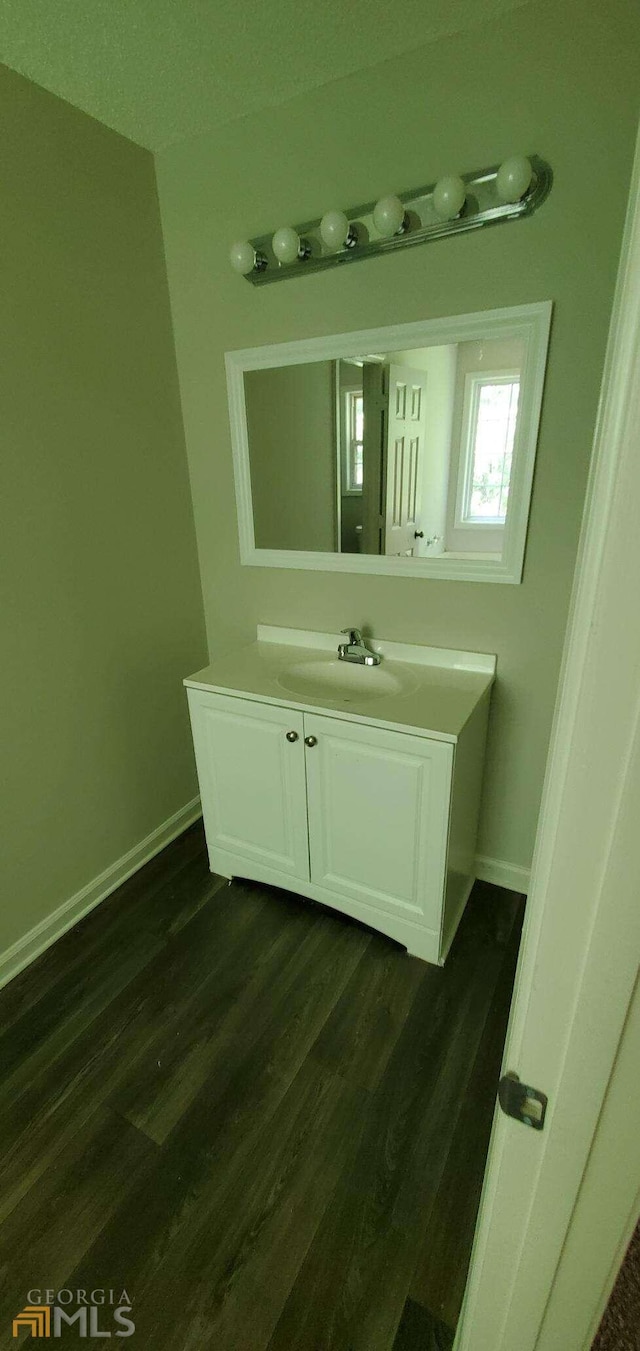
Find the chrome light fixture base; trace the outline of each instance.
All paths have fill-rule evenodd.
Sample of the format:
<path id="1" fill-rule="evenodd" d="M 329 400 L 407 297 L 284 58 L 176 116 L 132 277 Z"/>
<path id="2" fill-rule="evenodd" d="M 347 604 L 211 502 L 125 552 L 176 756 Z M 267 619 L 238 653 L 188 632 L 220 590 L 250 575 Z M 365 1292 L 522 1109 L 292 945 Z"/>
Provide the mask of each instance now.
<path id="1" fill-rule="evenodd" d="M 336 250 L 327 248 L 320 233 L 320 218 L 300 224 L 295 227 L 305 247 L 304 257 L 287 264 L 277 261 L 271 246 L 271 235 L 264 235 L 250 240 L 262 265 L 248 274 L 246 280 L 258 286 L 329 269 L 338 266 L 493 225 L 522 219 L 534 214 L 546 200 L 552 188 L 553 176 L 550 165 L 535 154 L 529 157 L 533 173 L 531 184 L 523 197 L 514 203 L 501 201 L 495 188 L 499 165 L 462 175 L 466 190 L 466 199 L 459 215 L 449 221 L 439 218 L 432 203 L 435 184 L 397 194 L 405 209 L 402 231 L 389 237 L 379 237 L 373 223 L 374 202 L 350 208 L 346 213 L 352 225 L 344 246 Z"/>

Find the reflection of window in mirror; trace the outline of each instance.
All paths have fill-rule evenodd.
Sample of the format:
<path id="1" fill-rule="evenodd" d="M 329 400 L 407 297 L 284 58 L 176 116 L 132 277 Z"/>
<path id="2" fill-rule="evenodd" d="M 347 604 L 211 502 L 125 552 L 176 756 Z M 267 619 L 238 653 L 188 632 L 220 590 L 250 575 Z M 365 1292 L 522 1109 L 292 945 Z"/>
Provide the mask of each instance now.
<path id="1" fill-rule="evenodd" d="M 456 519 L 456 526 L 505 526 L 520 383 L 519 372 L 489 376 L 478 373 L 467 376 L 465 398 L 466 408 L 463 420 L 463 440 L 464 448 L 463 473 L 460 477 L 461 494 Z"/>
<path id="2" fill-rule="evenodd" d="M 363 393 L 361 389 L 352 389 L 344 392 L 344 413 L 346 429 L 345 444 L 344 487 L 345 493 L 362 493 L 363 483 L 363 456 L 364 410 Z"/>
<path id="3" fill-rule="evenodd" d="M 445 541 L 445 551 L 457 554 L 488 554 L 499 557 L 503 548 L 518 411 L 523 354 L 521 341 L 493 341 L 460 344 L 458 350 Z"/>

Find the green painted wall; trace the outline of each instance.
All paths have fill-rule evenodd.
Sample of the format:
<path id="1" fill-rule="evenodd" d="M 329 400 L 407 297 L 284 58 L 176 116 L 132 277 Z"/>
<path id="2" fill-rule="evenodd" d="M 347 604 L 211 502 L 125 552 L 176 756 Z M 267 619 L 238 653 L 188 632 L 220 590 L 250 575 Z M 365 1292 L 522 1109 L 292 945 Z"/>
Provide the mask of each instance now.
<path id="1" fill-rule="evenodd" d="M 152 156 L 5 68 L 0 68 L 0 120 L 3 129 L 0 234 L 2 241 L 2 491 L 0 495 L 0 584 L 2 624 L 0 679 L 2 826 L 0 953 L 102 872 L 191 799 L 197 792 L 181 676 L 202 662 L 205 651 L 202 609 Z"/>
<path id="2" fill-rule="evenodd" d="M 637 7 L 630 0 L 546 2 L 525 7 L 473 33 L 446 39 L 159 155 L 157 167 L 210 650 L 233 636 L 251 637 L 256 621 L 338 630 L 347 623 L 370 624 L 376 636 L 497 652 L 498 662 L 480 840 L 481 853 L 525 866 L 530 863 L 566 619 L 638 115 L 640 56 Z M 550 299 L 555 309 L 524 579 L 518 587 L 245 568 L 239 566 L 223 362 L 223 350 L 402 321 Z M 551 198 L 534 219 L 259 290 L 231 273 L 226 258 L 231 240 L 320 215 L 322 211 L 493 163 L 516 151 L 537 152 L 551 161 L 556 175 Z"/>
<path id="3" fill-rule="evenodd" d="M 336 456 L 334 363 L 326 361 L 296 366 L 245 372 L 244 382 L 254 515 L 255 536 L 258 547 L 329 551 L 336 547 Z"/>

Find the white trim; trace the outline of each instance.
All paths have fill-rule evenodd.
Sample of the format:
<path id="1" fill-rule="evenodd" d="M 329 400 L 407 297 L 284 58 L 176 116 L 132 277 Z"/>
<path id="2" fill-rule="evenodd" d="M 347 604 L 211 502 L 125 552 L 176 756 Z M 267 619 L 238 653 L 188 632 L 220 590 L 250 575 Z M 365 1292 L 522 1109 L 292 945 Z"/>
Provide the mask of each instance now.
<path id="1" fill-rule="evenodd" d="M 230 351 L 225 354 L 241 563 L 252 566 L 389 575 L 425 576 L 445 580 L 493 582 L 515 584 L 521 581 L 553 302 L 549 301 L 519 306 L 260 347 Z M 520 426 L 527 431 L 518 439 L 518 452 L 514 454 L 512 473 L 512 497 L 504 534 L 504 549 L 499 561 L 474 557 L 452 559 L 445 554 L 410 558 L 257 548 L 255 541 L 244 381 L 244 371 L 368 355 L 371 351 L 393 352 L 413 348 L 486 339 L 488 324 L 503 340 L 522 339 L 526 352 L 521 378 Z"/>
<path id="2" fill-rule="evenodd" d="M 74 925 L 201 816 L 200 796 L 185 805 L 137 845 L 43 919 L 0 955 L 0 989 L 9 982 Z"/>
<path id="3" fill-rule="evenodd" d="M 640 916 L 637 899 L 640 852 L 637 823 L 640 800 L 640 630 L 634 620 L 640 571 L 638 427 L 640 423 L 640 141 L 639 137 L 607 349 L 585 513 L 532 874 L 532 883 L 503 1064 L 550 1095 L 545 1131 L 532 1132 L 497 1111 L 465 1300 L 455 1343 L 456 1351 L 534 1351 L 623 1031 L 640 958 Z M 579 1351 L 574 1342 L 562 1351 Z"/>
<path id="4" fill-rule="evenodd" d="M 475 862 L 475 874 L 478 879 L 520 894 L 528 895 L 530 884 L 530 870 L 518 865 L 503 860 L 477 855 Z"/>

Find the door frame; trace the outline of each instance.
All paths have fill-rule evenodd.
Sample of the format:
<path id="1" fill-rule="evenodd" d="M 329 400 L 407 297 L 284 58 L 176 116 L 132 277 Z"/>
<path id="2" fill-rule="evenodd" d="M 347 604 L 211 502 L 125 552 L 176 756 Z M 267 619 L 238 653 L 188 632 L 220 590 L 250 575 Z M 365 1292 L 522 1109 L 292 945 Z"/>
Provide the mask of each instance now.
<path id="1" fill-rule="evenodd" d="M 536 1132 L 496 1111 L 467 1288 L 454 1351 L 534 1351 L 573 1216 L 625 1024 L 640 960 L 640 908 L 637 895 L 640 873 L 640 626 L 636 616 L 640 584 L 640 435 L 640 136 L 637 143 L 594 440 L 594 447 L 532 872 L 532 880 L 503 1064 L 550 1096 L 545 1130 Z M 614 1276 L 616 1252 L 629 1224 L 628 1212 L 602 1256 L 600 1278 L 585 1293 L 597 1314 Z M 576 1342 L 563 1345 L 563 1351 L 586 1351 L 584 1334 L 576 1330 Z M 630 1193 L 640 1180 L 629 1177 Z"/>

